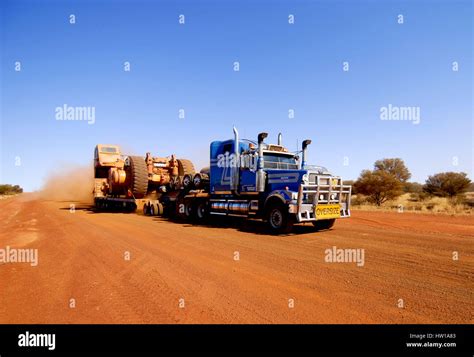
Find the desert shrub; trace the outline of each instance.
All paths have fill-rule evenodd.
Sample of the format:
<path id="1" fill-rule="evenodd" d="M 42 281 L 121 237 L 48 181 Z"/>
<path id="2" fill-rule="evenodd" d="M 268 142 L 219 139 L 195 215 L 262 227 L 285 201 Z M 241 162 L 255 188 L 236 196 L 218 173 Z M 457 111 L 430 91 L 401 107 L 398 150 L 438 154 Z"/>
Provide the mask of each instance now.
<path id="1" fill-rule="evenodd" d="M 430 195 L 427 193 L 422 191 L 420 192 L 413 192 L 409 194 L 409 200 L 413 202 L 422 202 L 430 198 Z"/>
<path id="2" fill-rule="evenodd" d="M 368 203 L 367 199 L 364 195 L 358 194 L 357 195 L 353 195 L 351 198 L 351 204 L 357 206 L 364 205 Z"/>
<path id="3" fill-rule="evenodd" d="M 21 193 L 23 192 L 23 190 L 19 185 L 1 184 L 0 187 L 0 195 L 9 195 Z"/>
<path id="4" fill-rule="evenodd" d="M 423 192 L 423 185 L 419 183 L 415 182 L 405 182 L 403 185 L 403 191 L 407 193 L 419 193 Z"/>
<path id="5" fill-rule="evenodd" d="M 450 197 L 452 198 L 467 191 L 472 181 L 468 178 L 466 173 L 445 172 L 443 173 L 439 173 L 428 177 L 424 186 L 423 185 L 423 190 L 427 193 L 434 196 L 443 197 Z"/>

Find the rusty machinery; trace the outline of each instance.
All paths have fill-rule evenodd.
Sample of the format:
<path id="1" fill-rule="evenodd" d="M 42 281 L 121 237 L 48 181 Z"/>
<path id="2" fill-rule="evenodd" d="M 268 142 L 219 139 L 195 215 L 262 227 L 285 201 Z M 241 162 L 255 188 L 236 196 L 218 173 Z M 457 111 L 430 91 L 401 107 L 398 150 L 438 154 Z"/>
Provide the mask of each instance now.
<path id="1" fill-rule="evenodd" d="M 115 206 L 122 204 L 127 207 L 125 199 L 140 199 L 154 193 L 159 193 L 177 190 L 184 186 L 184 178 L 190 176 L 194 178 L 195 171 L 194 166 L 190 160 L 182 159 L 177 159 L 174 154 L 169 157 L 154 157 L 148 152 L 145 157 L 137 156 L 123 156 L 118 145 L 106 145 L 100 144 L 95 147 L 94 162 L 95 179 L 94 188 L 94 196 L 97 207 L 108 207 L 114 205 L 110 202 L 115 202 Z"/>

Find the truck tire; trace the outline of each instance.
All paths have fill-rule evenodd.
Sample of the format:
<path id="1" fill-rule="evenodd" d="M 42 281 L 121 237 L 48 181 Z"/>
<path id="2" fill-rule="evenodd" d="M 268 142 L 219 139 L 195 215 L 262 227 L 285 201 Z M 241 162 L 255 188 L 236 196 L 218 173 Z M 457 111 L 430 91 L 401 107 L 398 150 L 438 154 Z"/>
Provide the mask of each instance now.
<path id="1" fill-rule="evenodd" d="M 194 208 L 194 216 L 197 223 L 202 223 L 206 222 L 209 217 L 209 207 L 206 201 L 204 200 L 198 200 L 195 205 Z"/>
<path id="2" fill-rule="evenodd" d="M 280 202 L 270 203 L 266 211 L 266 220 L 271 233 L 274 234 L 283 234 L 291 232 L 294 222 L 294 217 L 292 217 L 288 211 L 288 206 Z"/>
<path id="3" fill-rule="evenodd" d="M 150 211 L 150 207 L 148 203 L 144 203 L 142 210 L 143 215 L 147 216 L 151 213 L 149 213 Z"/>
<path id="4" fill-rule="evenodd" d="M 158 215 L 158 208 L 156 203 L 150 203 L 149 208 L 150 206 L 150 216 L 154 216 Z"/>
<path id="5" fill-rule="evenodd" d="M 154 203 L 150 203 L 150 215 L 153 216 L 159 216 L 163 215 L 163 206 L 160 202 L 156 202 Z"/>
<path id="6" fill-rule="evenodd" d="M 190 160 L 184 159 L 178 159 L 178 174 L 181 178 L 182 177 L 187 174 L 193 176 L 195 172 L 195 169 L 193 164 Z"/>
<path id="7" fill-rule="evenodd" d="M 324 220 L 314 221 L 312 222 L 316 229 L 317 230 L 319 231 L 320 230 L 330 229 L 334 224 L 335 223 L 335 219 L 327 219 L 329 220 Z"/>
<path id="8" fill-rule="evenodd" d="M 186 200 L 184 203 L 184 217 L 188 220 L 193 220 L 195 217 L 195 211 L 193 206 L 193 202 L 189 200 Z"/>
<path id="9" fill-rule="evenodd" d="M 131 172 L 130 170 L 131 176 L 131 190 L 134 197 L 139 199 L 144 197 L 148 190 L 148 175 L 147 166 L 144 158 L 137 156 L 129 156 L 130 162 Z"/>
<path id="10" fill-rule="evenodd" d="M 158 202 L 157 205 L 157 213 L 160 217 L 161 216 L 164 214 L 164 207 L 162 203 L 160 202 Z"/>

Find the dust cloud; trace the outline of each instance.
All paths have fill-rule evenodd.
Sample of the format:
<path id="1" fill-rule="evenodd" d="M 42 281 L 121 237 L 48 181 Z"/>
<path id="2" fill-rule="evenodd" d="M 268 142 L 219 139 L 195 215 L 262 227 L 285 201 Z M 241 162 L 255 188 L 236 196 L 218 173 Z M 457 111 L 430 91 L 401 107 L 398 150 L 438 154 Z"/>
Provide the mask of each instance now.
<path id="1" fill-rule="evenodd" d="M 45 183 L 39 193 L 42 198 L 47 200 L 62 201 L 72 201 L 86 203 L 93 203 L 93 199 L 94 171 L 92 165 L 88 166 L 63 167 L 61 171 L 51 173 L 47 178 Z"/>

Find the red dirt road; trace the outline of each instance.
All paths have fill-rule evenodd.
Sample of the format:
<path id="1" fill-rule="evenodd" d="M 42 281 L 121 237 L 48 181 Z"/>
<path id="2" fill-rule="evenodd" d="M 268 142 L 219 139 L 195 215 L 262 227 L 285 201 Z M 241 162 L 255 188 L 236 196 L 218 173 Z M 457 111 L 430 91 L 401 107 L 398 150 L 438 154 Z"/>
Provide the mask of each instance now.
<path id="1" fill-rule="evenodd" d="M 69 209 L 69 202 L 44 201 L 31 194 L 24 195 L 0 201 L 0 248 L 38 248 L 39 264 L 35 267 L 25 263 L 0 263 L 0 323 L 472 323 L 474 308 L 474 218 L 402 213 L 366 212 L 354 211 L 351 219 L 338 221 L 332 230 L 315 233 L 310 226 L 297 227 L 294 234 L 283 236 L 266 235 L 260 222 L 233 221 L 228 227 L 224 220 L 213 226 L 196 226 L 132 214 L 110 213 L 95 213 L 79 205 L 73 214 Z M 365 264 L 325 262 L 325 249 L 340 248 L 365 249 Z M 458 252 L 459 260 L 452 260 L 454 250 Z M 70 299 L 75 299 L 75 308 L 70 308 Z M 404 308 L 398 308 L 399 299 L 403 299 Z M 295 307 L 289 308 L 289 299 L 293 299 Z M 126 252 L 130 252 L 130 260 L 124 259 Z M 241 260 L 234 260 L 237 251 Z"/>

